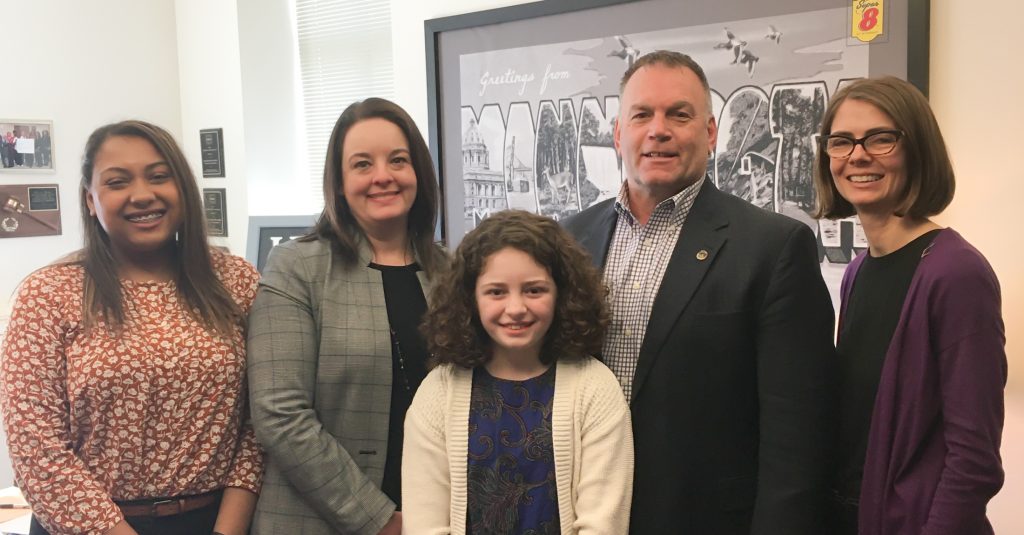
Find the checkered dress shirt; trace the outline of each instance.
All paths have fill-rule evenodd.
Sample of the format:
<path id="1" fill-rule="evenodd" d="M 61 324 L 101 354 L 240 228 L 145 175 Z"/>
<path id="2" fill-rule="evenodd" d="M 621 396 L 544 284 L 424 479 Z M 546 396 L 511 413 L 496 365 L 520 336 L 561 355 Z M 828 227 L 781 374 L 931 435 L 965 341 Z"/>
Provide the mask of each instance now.
<path id="1" fill-rule="evenodd" d="M 639 354 L 653 304 L 684 222 L 706 178 L 700 180 L 658 204 L 645 225 L 641 225 L 631 213 L 628 200 L 628 181 L 623 183 L 614 206 L 618 215 L 604 270 L 604 282 L 610 291 L 611 324 L 602 349 L 603 359 L 619 380 L 628 402 L 632 400 L 632 386 Z"/>

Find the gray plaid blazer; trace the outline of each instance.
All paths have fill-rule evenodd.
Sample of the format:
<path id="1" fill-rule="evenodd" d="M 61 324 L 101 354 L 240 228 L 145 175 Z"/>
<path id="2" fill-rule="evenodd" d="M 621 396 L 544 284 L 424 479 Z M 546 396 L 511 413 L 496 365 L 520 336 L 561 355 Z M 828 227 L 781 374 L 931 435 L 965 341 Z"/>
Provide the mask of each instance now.
<path id="1" fill-rule="evenodd" d="M 252 534 L 333 534 L 376 535 L 394 512 L 395 504 L 380 490 L 386 458 L 392 372 L 391 338 L 380 271 L 367 267 L 371 255 L 364 245 L 358 263 L 347 268 L 325 240 L 309 242 L 290 241 L 274 247 L 265 266 L 259 291 L 249 317 L 248 372 L 253 421 L 257 437 L 268 453 L 266 472 L 253 523 Z M 419 277 L 426 295 L 430 290 L 422 271 Z"/>

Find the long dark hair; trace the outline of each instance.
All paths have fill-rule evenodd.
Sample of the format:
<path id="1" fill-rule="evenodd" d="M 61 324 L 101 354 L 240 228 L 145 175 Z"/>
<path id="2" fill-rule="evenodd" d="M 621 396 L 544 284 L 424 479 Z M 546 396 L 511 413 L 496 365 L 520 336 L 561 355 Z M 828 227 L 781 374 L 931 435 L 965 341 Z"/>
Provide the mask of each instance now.
<path id="1" fill-rule="evenodd" d="M 445 264 L 444 254 L 434 244 L 433 239 L 437 216 L 439 190 L 428 148 L 411 117 L 399 106 L 385 99 L 369 98 L 349 105 L 336 121 L 330 137 L 324 168 L 323 191 L 325 206 L 311 233 L 299 240 L 310 241 L 320 238 L 330 241 L 345 263 L 354 264 L 358 259 L 359 241 L 365 239 L 362 229 L 354 217 L 343 195 L 341 184 L 344 179 L 341 162 L 343 145 L 346 135 L 353 125 L 360 121 L 371 118 L 381 118 L 393 123 L 403 132 L 409 144 L 410 157 L 417 181 L 416 197 L 408 215 L 407 228 L 409 238 L 421 266 L 429 277 Z"/>
<path id="2" fill-rule="evenodd" d="M 129 120 L 99 127 L 87 140 L 81 168 L 80 203 L 84 236 L 84 247 L 73 259 L 84 266 L 83 320 L 86 328 L 94 327 L 101 315 L 111 327 L 120 328 L 125 320 L 122 289 L 110 243 L 110 239 L 97 217 L 90 215 L 87 203 L 97 153 L 107 139 L 117 136 L 136 137 L 150 142 L 169 166 L 180 195 L 182 222 L 177 231 L 174 259 L 177 290 L 187 304 L 186 310 L 208 326 L 227 334 L 243 319 L 241 311 L 215 273 L 205 227 L 204 213 L 196 180 L 181 149 L 168 132 L 157 126 L 140 120 Z"/>

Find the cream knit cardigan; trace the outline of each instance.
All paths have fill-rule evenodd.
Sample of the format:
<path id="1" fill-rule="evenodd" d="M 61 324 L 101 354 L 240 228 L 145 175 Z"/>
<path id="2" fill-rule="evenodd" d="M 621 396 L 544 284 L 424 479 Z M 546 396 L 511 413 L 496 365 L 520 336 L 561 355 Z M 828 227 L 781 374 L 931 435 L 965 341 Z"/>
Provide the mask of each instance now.
<path id="1" fill-rule="evenodd" d="M 561 529 L 563 535 L 620 535 L 628 532 L 632 490 L 633 450 L 630 414 L 618 381 L 605 365 L 590 357 L 557 362 L 552 418 L 552 436 Z M 444 364 L 430 372 L 418 390 L 406 416 L 402 472 L 402 532 L 409 535 L 463 535 L 466 531 L 467 490 L 468 422 L 473 371 Z"/>

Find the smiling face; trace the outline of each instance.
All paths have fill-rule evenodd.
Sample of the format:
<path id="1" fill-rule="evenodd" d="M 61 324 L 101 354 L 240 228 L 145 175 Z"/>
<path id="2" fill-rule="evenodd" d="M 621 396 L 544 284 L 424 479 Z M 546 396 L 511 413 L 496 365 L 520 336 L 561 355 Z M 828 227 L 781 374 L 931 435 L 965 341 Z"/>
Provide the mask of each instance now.
<path id="1" fill-rule="evenodd" d="M 540 352 L 554 316 L 558 289 L 548 270 L 536 262 L 532 256 L 518 249 L 507 247 L 489 256 L 486 260 L 476 283 L 475 296 L 480 321 L 493 342 L 493 359 L 509 362 L 531 363 L 540 361 Z"/>
<path id="2" fill-rule="evenodd" d="M 405 231 L 409 212 L 416 198 L 417 186 L 416 174 L 411 161 L 408 141 L 399 127 L 387 120 L 379 118 L 371 118 L 357 122 L 348 131 L 342 144 L 342 188 L 344 197 L 353 216 L 364 230 L 376 233 L 383 231 Z"/>
<path id="3" fill-rule="evenodd" d="M 848 158 L 830 158 L 830 168 L 834 183 L 840 195 L 852 205 L 858 214 L 891 215 L 900 201 L 906 178 L 905 152 L 902 139 L 889 154 L 878 156 L 868 154 L 862 145 L 857 145 Z M 847 99 L 837 109 L 831 127 L 831 134 L 842 134 L 857 139 L 882 130 L 899 130 L 893 120 L 873 104 L 859 100 Z"/>
<path id="4" fill-rule="evenodd" d="M 96 217 L 109 238 L 114 257 L 123 259 L 143 253 L 167 253 L 173 250 L 175 235 L 182 223 L 181 194 L 171 168 L 152 143 L 140 137 L 124 136 L 112 136 L 102 143 L 95 156 L 86 202 L 90 215 Z"/>
<path id="5" fill-rule="evenodd" d="M 623 89 L 621 99 L 621 112 L 614 131 L 615 145 L 622 159 L 631 197 L 640 195 L 658 202 L 675 194 L 704 176 L 710 151 L 715 147 L 717 133 L 716 123 L 708 108 L 707 94 L 697 75 L 691 69 L 652 64 L 637 69 Z"/>

